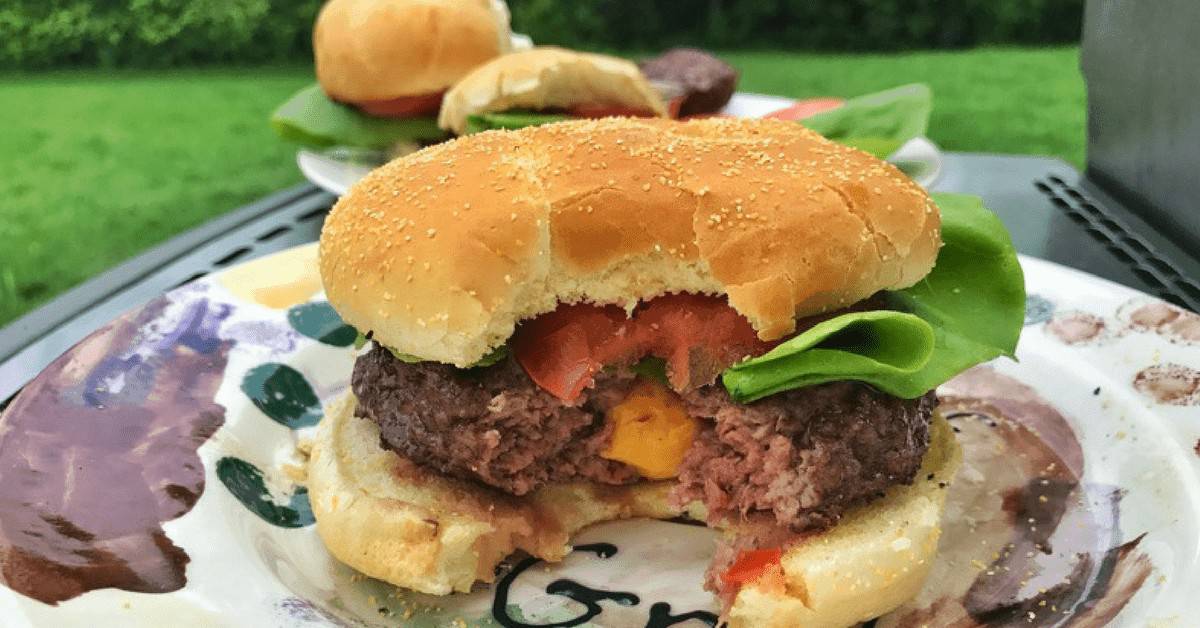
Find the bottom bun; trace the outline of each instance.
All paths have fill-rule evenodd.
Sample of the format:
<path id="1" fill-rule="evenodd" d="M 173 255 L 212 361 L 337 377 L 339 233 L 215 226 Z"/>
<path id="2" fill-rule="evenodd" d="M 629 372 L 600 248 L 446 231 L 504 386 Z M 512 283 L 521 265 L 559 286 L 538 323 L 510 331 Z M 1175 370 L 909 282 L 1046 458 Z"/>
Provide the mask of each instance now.
<path id="1" fill-rule="evenodd" d="M 379 430 L 373 422 L 353 416 L 357 400 L 350 393 L 330 406 L 317 431 L 308 468 L 309 494 L 320 537 L 335 558 L 367 575 L 401 587 L 435 595 L 469 591 L 476 581 L 493 582 L 496 564 L 519 549 L 550 562 L 567 556 L 571 535 L 592 523 L 634 517 L 665 519 L 682 515 L 704 520 L 704 509 L 698 503 L 683 513 L 666 505 L 672 481 L 648 482 L 618 487 L 579 482 L 549 486 L 520 498 L 433 472 L 381 447 Z M 782 577 L 744 585 L 728 612 L 729 626 L 845 626 L 886 613 L 914 596 L 924 581 L 936 552 L 946 485 L 962 457 L 947 422 L 936 413 L 931 428 L 932 442 L 914 485 L 892 487 L 882 499 L 849 512 L 837 526 L 793 545 L 782 557 Z"/>
<path id="2" fill-rule="evenodd" d="M 847 512 L 836 526 L 790 547 L 782 559 L 783 582 L 759 582 L 741 589 L 728 613 L 729 626 L 830 628 L 849 626 L 883 615 L 916 596 L 931 569 L 936 553 L 947 489 L 961 461 L 961 450 L 947 421 L 936 411 L 930 424 L 931 443 L 913 484 L 891 487 L 883 498 Z"/>

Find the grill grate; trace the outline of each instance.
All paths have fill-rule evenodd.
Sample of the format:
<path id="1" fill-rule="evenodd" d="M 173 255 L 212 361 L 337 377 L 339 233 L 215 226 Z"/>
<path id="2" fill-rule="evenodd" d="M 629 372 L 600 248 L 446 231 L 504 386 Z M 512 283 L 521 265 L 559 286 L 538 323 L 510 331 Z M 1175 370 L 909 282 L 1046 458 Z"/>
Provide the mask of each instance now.
<path id="1" fill-rule="evenodd" d="M 1049 176 L 1034 182 L 1034 187 L 1045 196 L 1070 219 L 1079 225 L 1118 259 L 1125 263 L 1134 273 L 1151 287 L 1154 296 L 1194 311 L 1200 311 L 1200 284 L 1185 276 L 1150 243 L 1136 233 L 1117 216 L 1111 214 L 1085 192 L 1056 176 Z"/>

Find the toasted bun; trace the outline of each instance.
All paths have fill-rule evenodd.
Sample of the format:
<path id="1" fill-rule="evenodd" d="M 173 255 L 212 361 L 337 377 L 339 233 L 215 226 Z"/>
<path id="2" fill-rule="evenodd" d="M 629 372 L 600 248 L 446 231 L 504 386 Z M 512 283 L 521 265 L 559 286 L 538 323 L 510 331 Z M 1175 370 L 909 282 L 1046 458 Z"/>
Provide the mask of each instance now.
<path id="1" fill-rule="evenodd" d="M 577 105 L 618 105 L 652 112 L 660 116 L 667 116 L 666 105 L 634 63 L 616 57 L 574 51 L 553 47 L 539 47 L 497 58 L 477 68 L 465 77 L 446 94 L 439 114 L 439 126 L 461 135 L 465 132 L 467 117 L 474 114 L 515 109 L 534 109 L 567 108 Z"/>
<path id="2" fill-rule="evenodd" d="M 335 100 L 354 103 L 436 93 L 445 90 L 477 66 L 509 50 L 511 37 L 507 7 L 501 0 L 329 0 L 319 12 L 314 28 L 313 41 L 317 79 L 326 93 Z"/>
<path id="3" fill-rule="evenodd" d="M 555 562 L 568 554 L 570 535 L 586 526 L 602 521 L 633 517 L 668 518 L 682 514 L 666 505 L 671 482 L 649 482 L 623 487 L 603 487 L 585 483 L 549 486 L 520 499 L 427 471 L 381 447 L 378 427 L 371 421 L 354 416 L 355 399 L 348 395 L 331 406 L 318 428 L 308 469 L 309 494 L 321 538 L 334 557 L 365 574 L 402 587 L 433 594 L 468 591 L 476 581 L 492 582 L 497 563 L 517 549 Z M 782 560 L 784 586 L 753 583 L 740 590 L 729 612 L 730 626 L 845 626 L 886 613 L 916 595 L 931 566 L 940 532 L 939 523 L 945 498 L 945 487 L 962 457 L 947 422 L 937 414 L 931 426 L 932 443 L 913 485 L 892 487 L 882 499 L 848 512 L 840 524 L 789 549 Z M 702 520 L 704 512 L 698 505 L 685 514 Z"/>
<path id="4" fill-rule="evenodd" d="M 724 294 L 764 339 L 777 339 L 795 330 L 794 317 L 845 307 L 881 290 L 909 287 L 928 273 L 940 247 L 938 211 L 926 192 L 893 167 L 857 150 L 832 143 L 794 123 L 771 120 L 707 119 L 687 122 L 612 118 L 561 123 L 509 132 L 480 133 L 425 149 L 376 169 L 340 199 L 328 217 L 320 240 L 320 269 L 329 300 L 346 321 L 386 345 L 422 358 L 466 367 L 509 338 L 518 321 L 555 309 L 559 301 L 634 304 L 670 292 Z"/>

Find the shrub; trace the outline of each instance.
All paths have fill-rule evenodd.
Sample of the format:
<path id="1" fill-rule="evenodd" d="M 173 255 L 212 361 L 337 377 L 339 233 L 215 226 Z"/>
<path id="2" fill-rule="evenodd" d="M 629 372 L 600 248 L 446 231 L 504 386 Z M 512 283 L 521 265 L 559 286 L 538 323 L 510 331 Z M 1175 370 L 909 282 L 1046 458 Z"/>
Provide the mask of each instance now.
<path id="1" fill-rule="evenodd" d="M 1083 0 L 912 0 L 678 0 L 651 2 L 644 0 L 509 0 L 516 30 L 530 34 L 535 41 L 584 48 L 656 49 L 684 43 L 715 48 L 747 47 L 822 50 L 882 50 L 957 47 L 983 43 L 1056 43 L 1078 40 Z M 0 68 L 34 68 L 70 65 L 155 67 L 227 62 L 304 61 L 310 54 L 311 25 L 322 0 L 3 0 L 0 4 Z"/>
<path id="2" fill-rule="evenodd" d="M 7 0 L 0 7 L 0 67 L 36 68 L 67 65 L 160 67 L 215 62 L 256 62 L 299 59 L 309 52 L 312 22 L 321 0 Z"/>
<path id="3" fill-rule="evenodd" d="M 671 2 L 649 2 L 634 0 L 604 0 L 565 3 L 558 0 L 510 0 L 515 26 L 538 41 L 577 47 L 609 47 L 653 49 L 684 42 L 711 47 L 777 47 L 793 49 L 872 50 L 957 47 L 983 43 L 1057 43 L 1077 40 L 1080 34 L 1083 0 L 960 0 L 951 4 L 938 0 L 752 0 L 675 0 Z"/>

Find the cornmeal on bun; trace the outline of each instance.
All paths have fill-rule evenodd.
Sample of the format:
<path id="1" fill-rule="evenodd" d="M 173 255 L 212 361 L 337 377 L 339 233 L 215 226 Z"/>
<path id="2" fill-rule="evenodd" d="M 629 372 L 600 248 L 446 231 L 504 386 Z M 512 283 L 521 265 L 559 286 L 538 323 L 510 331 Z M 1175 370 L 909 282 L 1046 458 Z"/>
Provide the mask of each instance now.
<path id="1" fill-rule="evenodd" d="M 591 523 L 627 517 L 690 518 L 723 532 L 705 580 L 731 626 L 846 626 L 884 614 L 916 595 L 935 557 L 945 492 L 961 456 L 950 428 L 937 412 L 934 387 L 974 363 L 1012 352 L 1022 322 L 1023 287 L 1008 237 L 982 206 L 943 213 L 928 193 L 886 162 L 826 140 L 796 124 L 774 120 L 607 118 L 474 134 L 398 159 L 368 175 L 337 203 L 321 232 L 320 269 L 329 302 L 363 336 L 348 395 L 329 409 L 318 430 L 309 469 L 310 494 L 319 534 L 335 557 L 371 576 L 425 593 L 450 594 L 495 579 L 497 564 L 517 550 L 553 562 L 568 554 L 571 535 Z M 989 282 L 962 279 L 985 266 Z"/>

